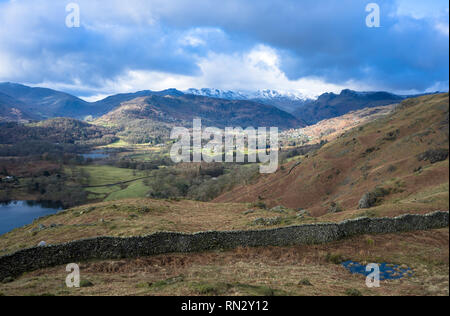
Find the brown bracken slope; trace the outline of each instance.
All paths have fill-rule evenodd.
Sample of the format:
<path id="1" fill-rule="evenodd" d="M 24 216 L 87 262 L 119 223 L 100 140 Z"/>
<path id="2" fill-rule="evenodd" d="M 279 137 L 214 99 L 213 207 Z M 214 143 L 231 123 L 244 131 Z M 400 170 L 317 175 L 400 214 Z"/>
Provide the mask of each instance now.
<path id="1" fill-rule="evenodd" d="M 449 139 L 449 94 L 445 93 L 420 97 L 403 101 L 392 114 L 348 131 L 313 154 L 302 157 L 283 166 L 274 174 L 261 176 L 257 182 L 251 185 L 237 188 L 218 197 L 214 202 L 263 202 L 269 207 L 280 205 L 295 209 L 307 209 L 313 216 L 320 216 L 330 212 L 333 206 L 342 212 L 328 216 L 338 217 L 353 211 L 357 215 L 358 202 L 365 193 L 373 191 L 378 187 L 378 192 L 384 192 L 384 196 L 379 198 L 376 204 L 365 214 L 372 215 L 382 212 L 383 216 L 410 212 L 423 213 L 435 210 L 448 210 L 449 206 L 448 186 L 449 182 L 449 162 L 448 157 Z M 431 150 L 437 152 L 430 152 L 420 160 L 420 155 Z"/>

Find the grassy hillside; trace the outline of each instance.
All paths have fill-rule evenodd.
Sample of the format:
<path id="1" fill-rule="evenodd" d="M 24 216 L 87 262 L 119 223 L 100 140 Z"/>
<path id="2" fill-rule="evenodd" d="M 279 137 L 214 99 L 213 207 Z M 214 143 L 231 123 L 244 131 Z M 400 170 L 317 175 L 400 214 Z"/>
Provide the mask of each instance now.
<path id="1" fill-rule="evenodd" d="M 348 131 L 313 154 L 302 157 L 280 168 L 277 173 L 261 177 L 257 184 L 237 188 L 216 199 L 217 202 L 264 202 L 267 206 L 282 205 L 292 208 L 308 209 L 315 216 L 341 211 L 347 215 L 334 214 L 326 215 L 335 218 L 352 214 L 397 214 L 403 212 L 428 212 L 434 210 L 449 210 L 448 184 L 449 180 L 449 162 L 447 157 L 449 145 L 449 94 L 440 94 L 405 100 L 393 114 Z M 359 201 L 366 192 L 378 195 L 373 207 L 367 210 L 358 210 Z M 434 161 L 435 153 L 442 153 L 444 161 Z"/>
<path id="2" fill-rule="evenodd" d="M 267 247 L 187 254 L 173 254 L 161 255 L 144 258 L 85 262 L 80 264 L 82 287 L 70 289 L 65 287 L 64 282 L 67 276 L 65 265 L 27 273 L 10 283 L 0 284 L 0 295 L 61 295 L 65 296 L 82 295 L 177 295 L 181 296 L 194 295 L 210 296 L 219 295 L 276 296 L 284 295 L 339 296 L 359 295 L 370 296 L 392 296 L 403 295 L 410 296 L 437 295 L 448 296 L 449 240 L 449 229 L 442 230 L 396 234 L 384 236 L 364 236 L 325 245 L 286 247 Z M 360 262 L 385 262 L 409 266 L 413 272 L 411 276 L 398 280 L 382 281 L 380 288 L 367 288 L 365 284 L 365 276 L 351 274 L 338 263 L 343 259 L 350 259 Z"/>
<path id="3" fill-rule="evenodd" d="M 10 96 L 0 92 L 0 122 L 4 122 L 17 121 L 26 122 L 29 120 L 37 118 L 37 117 L 32 115 L 24 110 L 24 104 L 20 101 L 11 97 Z"/>
<path id="4" fill-rule="evenodd" d="M 253 221 L 260 217 L 276 217 L 276 213 L 265 210 L 259 210 L 250 214 L 243 214 L 251 205 L 230 203 L 226 204 L 207 203 L 184 200 L 177 201 L 173 200 L 128 199 L 126 200 L 114 201 L 80 206 L 52 216 L 38 220 L 28 226 L 17 229 L 0 237 L 0 255 L 26 247 L 33 246 L 44 239 L 49 243 L 55 244 L 85 238 L 99 236 L 128 236 L 145 235 L 153 232 L 164 231 L 194 232 L 212 230 L 254 229 Z M 57 227 L 40 230 L 36 230 L 42 224 L 49 228 L 51 224 L 57 224 Z M 291 213 L 295 218 L 295 212 Z"/>

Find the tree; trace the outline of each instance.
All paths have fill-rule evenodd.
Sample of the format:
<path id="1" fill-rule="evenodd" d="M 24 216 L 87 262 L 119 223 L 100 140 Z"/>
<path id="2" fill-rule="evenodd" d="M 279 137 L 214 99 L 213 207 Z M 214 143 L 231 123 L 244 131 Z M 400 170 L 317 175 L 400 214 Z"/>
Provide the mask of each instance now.
<path id="1" fill-rule="evenodd" d="M 5 176 L 9 176 L 9 174 L 5 166 L 3 166 L 1 171 L 0 174 L 1 175 Z"/>

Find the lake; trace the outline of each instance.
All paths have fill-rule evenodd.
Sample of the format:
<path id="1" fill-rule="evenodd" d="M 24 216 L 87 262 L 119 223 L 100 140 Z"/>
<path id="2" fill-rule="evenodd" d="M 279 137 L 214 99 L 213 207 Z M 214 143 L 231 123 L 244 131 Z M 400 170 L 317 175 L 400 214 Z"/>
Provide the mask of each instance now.
<path id="1" fill-rule="evenodd" d="M 54 214 L 63 209 L 59 203 L 51 202 L 20 201 L 12 201 L 8 202 L 0 202 L 0 235 L 7 233 L 16 228 L 24 226 L 33 222 L 33 220 L 43 216 Z"/>
<path id="2" fill-rule="evenodd" d="M 91 159 L 104 159 L 109 157 L 109 154 L 99 150 L 97 151 L 93 151 L 89 153 L 84 154 L 80 155 L 82 156 L 86 159 L 90 158 Z"/>

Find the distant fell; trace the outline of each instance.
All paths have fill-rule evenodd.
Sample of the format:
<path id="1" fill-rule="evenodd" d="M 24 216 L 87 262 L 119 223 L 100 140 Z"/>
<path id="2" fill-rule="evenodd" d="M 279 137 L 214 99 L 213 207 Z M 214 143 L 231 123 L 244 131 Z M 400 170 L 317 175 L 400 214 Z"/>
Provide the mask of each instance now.
<path id="1" fill-rule="evenodd" d="M 132 120 L 150 120 L 168 123 L 174 123 L 190 126 L 194 118 L 201 118 L 206 125 L 220 127 L 236 126 L 247 127 L 251 126 L 256 127 L 277 127 L 284 129 L 303 126 L 302 122 L 290 114 L 283 111 L 275 107 L 250 101 L 236 100 L 229 100 L 193 95 L 178 94 L 173 90 L 168 90 L 161 93 L 148 96 L 140 97 L 122 103 L 119 107 L 100 118 L 98 121 L 114 123 L 125 119 Z"/>
<path id="2" fill-rule="evenodd" d="M 407 97 L 397 95 L 387 92 L 359 92 L 346 89 L 339 94 L 331 93 L 322 94 L 317 100 L 312 101 L 296 110 L 293 114 L 298 118 L 304 120 L 307 124 L 311 125 L 323 120 L 343 115 L 349 112 L 362 109 L 399 103 Z"/>

